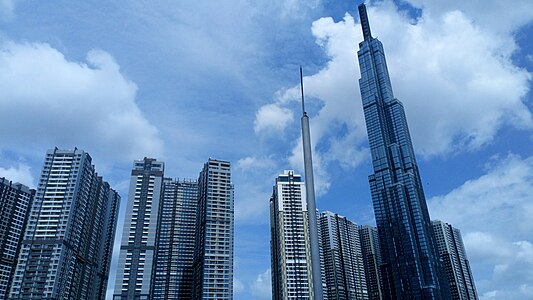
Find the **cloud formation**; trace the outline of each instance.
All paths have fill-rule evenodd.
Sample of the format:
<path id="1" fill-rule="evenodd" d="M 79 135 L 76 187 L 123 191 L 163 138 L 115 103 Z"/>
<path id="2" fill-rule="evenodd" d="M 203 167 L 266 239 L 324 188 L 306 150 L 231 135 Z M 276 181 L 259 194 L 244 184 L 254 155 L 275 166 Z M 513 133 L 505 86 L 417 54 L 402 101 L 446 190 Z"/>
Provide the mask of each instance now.
<path id="1" fill-rule="evenodd" d="M 499 130 L 506 125 L 521 129 L 531 129 L 533 124 L 531 113 L 524 103 L 529 87 L 531 76 L 527 71 L 514 65 L 511 57 L 516 48 L 512 35 L 504 36 L 479 26 L 463 12 L 455 10 L 444 13 L 439 18 L 433 18 L 430 12 L 424 12 L 416 24 L 412 25 L 389 4 L 372 9 L 370 18 L 381 19 L 386 16 L 385 21 L 377 23 L 373 28 L 377 35 L 384 42 L 396 95 L 405 105 L 413 139 L 417 151 L 425 156 L 442 155 L 464 151 L 475 150 L 491 142 Z M 402 34 L 396 34 L 394 30 L 400 30 Z"/>
<path id="2" fill-rule="evenodd" d="M 434 197 L 428 201 L 432 218 L 446 221 L 461 229 L 468 255 L 470 259 L 479 292 L 483 299 L 529 299 L 533 280 L 533 234 L 531 230 L 533 226 L 533 205 L 532 201 L 533 189 L 533 157 L 524 158 L 511 154 L 504 158 L 496 157 L 487 166 L 487 174 L 466 182 L 446 195 Z"/>
<path id="3" fill-rule="evenodd" d="M 98 50 L 90 51 L 87 56 L 87 63 L 68 61 L 61 52 L 44 43 L 23 43 L 5 42 L 0 45 L 0 120 L 2 147 L 12 148 L 42 145 L 47 149 L 55 146 L 71 148 L 77 146 L 91 153 L 98 153 L 103 156 L 124 161 L 148 155 L 160 156 L 163 146 L 158 131 L 142 114 L 135 102 L 137 86 L 120 73 L 119 66 L 108 53 Z"/>
<path id="4" fill-rule="evenodd" d="M 256 300 L 264 300 L 271 299 L 272 295 L 271 286 L 271 270 L 269 269 L 263 273 L 259 274 L 256 279 L 251 288 L 252 290 L 253 299 Z"/>
<path id="5" fill-rule="evenodd" d="M 13 166 L 5 168 L 0 166 L 0 177 L 3 177 L 10 181 L 14 183 L 18 182 L 23 184 L 31 188 L 35 188 L 35 180 L 32 174 L 30 166 L 24 164 L 20 164 L 16 167 Z"/>
<path id="6" fill-rule="evenodd" d="M 281 173 L 278 169 L 278 163 L 273 157 L 255 156 L 249 156 L 236 161 L 232 177 L 235 183 L 238 183 L 239 188 L 235 192 L 235 219 L 240 222 L 263 223 L 268 222 L 268 212 L 269 200 L 277 173 Z"/>
<path id="7" fill-rule="evenodd" d="M 286 108 L 280 106 L 276 104 L 268 104 L 263 106 L 257 111 L 256 116 L 254 123 L 254 130 L 256 134 L 266 131 L 276 132 L 280 132 L 284 130 L 286 126 L 290 124 L 294 119 L 292 111 Z"/>
<path id="8" fill-rule="evenodd" d="M 500 34 L 507 34 L 511 33 L 520 27 L 528 24 L 533 18 L 533 2 L 526 0 L 516 0 L 510 2 L 495 0 L 472 0 L 468 1 L 454 0 L 445 1 L 433 0 L 405 0 L 409 3 L 418 8 L 422 8 L 427 13 L 437 18 L 442 16 L 453 10 L 461 11 L 470 16 L 473 21 L 481 27 Z M 495 13 L 500 13 L 499 17 L 495 17 Z"/>

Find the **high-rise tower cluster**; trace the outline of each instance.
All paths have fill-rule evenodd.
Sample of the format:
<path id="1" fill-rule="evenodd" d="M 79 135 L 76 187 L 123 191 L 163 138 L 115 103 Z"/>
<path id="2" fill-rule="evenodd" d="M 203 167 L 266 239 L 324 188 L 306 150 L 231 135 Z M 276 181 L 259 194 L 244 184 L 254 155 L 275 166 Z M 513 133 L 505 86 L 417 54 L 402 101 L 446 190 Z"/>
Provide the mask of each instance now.
<path id="1" fill-rule="evenodd" d="M 134 162 L 131 178 L 129 194 L 113 299 L 232 299 L 233 293 L 234 199 L 229 162 L 210 158 L 200 173 L 198 180 L 173 180 L 164 176 L 164 163 L 152 158 L 145 158 Z"/>
<path id="2" fill-rule="evenodd" d="M 386 296 L 391 293 L 382 273 L 384 268 L 380 239 L 377 228 L 369 225 L 358 225 L 345 217 L 326 210 L 318 215 L 321 270 L 321 280 L 324 293 L 323 299 L 389 300 L 398 298 Z M 287 170 L 276 178 L 270 203 L 272 299 L 313 299 L 311 264 L 309 244 L 309 229 L 305 196 L 305 185 L 302 181 L 302 176 L 291 170 Z M 446 268 L 447 282 L 451 290 L 450 297 L 444 299 L 465 300 L 477 300 L 477 294 L 459 229 L 440 221 L 432 221 L 432 231 L 435 235 L 440 258 Z M 422 297 L 414 299 L 428 299 Z"/>
<path id="3" fill-rule="evenodd" d="M 309 237 L 310 233 L 307 207 L 305 199 L 305 186 L 301 175 L 297 174 L 292 170 L 287 170 L 276 178 L 270 203 L 272 292 L 273 299 L 317 299 L 313 294 L 312 288 L 313 280 Z M 368 299 L 364 269 L 357 225 L 346 218 L 330 212 L 323 212 L 318 217 L 318 235 L 319 245 L 321 282 L 323 290 L 323 299 Z"/>
<path id="4" fill-rule="evenodd" d="M 106 299 L 107 289 L 120 203 L 120 196 L 96 172 L 90 155 L 81 149 L 61 150 L 56 148 L 47 152 L 37 190 L 0 178 L 0 280 L 0 299 Z M 233 299 L 234 211 L 234 195 L 229 161 L 208 159 L 197 180 L 164 178 L 165 163 L 152 158 L 145 158 L 134 162 L 131 173 L 128 199 L 117 269 L 113 299 Z"/>
<path id="5" fill-rule="evenodd" d="M 358 57 L 361 73 L 359 83 L 374 171 L 369 180 L 377 227 L 359 226 L 336 213 L 326 212 L 320 214 L 318 238 L 320 242 L 320 266 L 324 299 L 478 299 L 459 230 L 439 221 L 431 222 L 402 103 L 394 97 L 382 44 L 378 39 L 372 37 L 365 5 L 361 4 L 359 10 L 364 40 L 359 45 Z M 301 177 L 290 170 L 278 176 L 270 202 L 271 222 L 272 283 L 273 299 L 318 299 L 313 294 L 312 283 L 317 281 L 317 275 L 310 271 L 311 254 L 309 250 L 314 234 L 311 230 L 313 223 L 304 217 L 314 215 L 302 200 L 304 188 Z M 306 180 L 306 184 L 312 184 L 312 167 L 310 158 L 309 121 L 304 108 L 302 120 L 302 131 L 306 177 L 311 176 L 311 180 Z M 302 79 L 302 109 L 303 105 L 303 83 Z"/>

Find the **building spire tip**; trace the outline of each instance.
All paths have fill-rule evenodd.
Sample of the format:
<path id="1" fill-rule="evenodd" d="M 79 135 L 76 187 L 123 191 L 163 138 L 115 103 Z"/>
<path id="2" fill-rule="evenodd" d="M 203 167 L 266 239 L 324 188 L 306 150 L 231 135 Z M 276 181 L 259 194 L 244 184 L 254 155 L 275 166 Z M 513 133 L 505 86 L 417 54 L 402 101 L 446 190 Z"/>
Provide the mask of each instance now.
<path id="1" fill-rule="evenodd" d="M 372 38 L 371 33 L 366 7 L 364 3 L 360 5 L 359 4 L 358 9 L 361 23 L 363 34 L 364 40 L 368 40 Z"/>
<path id="2" fill-rule="evenodd" d="M 302 67 L 300 64 L 300 82 L 301 90 L 302 108 L 302 114 L 305 115 L 306 115 L 304 100 L 303 80 L 303 74 Z"/>

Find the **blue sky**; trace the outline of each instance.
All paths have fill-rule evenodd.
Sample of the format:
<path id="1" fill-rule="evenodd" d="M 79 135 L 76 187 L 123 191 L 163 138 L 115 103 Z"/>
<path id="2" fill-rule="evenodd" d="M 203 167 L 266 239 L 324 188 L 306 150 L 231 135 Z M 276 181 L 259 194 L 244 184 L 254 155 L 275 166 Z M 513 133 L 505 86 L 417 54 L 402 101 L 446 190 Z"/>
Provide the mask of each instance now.
<path id="1" fill-rule="evenodd" d="M 310 114 L 319 210 L 335 211 L 360 224 L 374 222 L 367 177 L 371 169 L 358 85 L 359 71 L 356 54 L 361 36 L 356 9 L 359 1 L 299 0 L 213 1 L 52 1 L 1 0 L 0 9 L 0 175 L 35 187 L 47 148 L 82 148 L 90 153 L 99 173 L 121 193 L 123 216 L 132 160 L 150 155 L 166 162 L 166 177 L 195 178 L 209 156 L 232 161 L 236 202 L 235 299 L 270 299 L 268 202 L 275 176 L 287 168 L 302 171 L 299 119 L 298 66 L 303 64 L 308 108 Z M 373 35 L 383 41 L 396 97 L 404 103 L 432 217 L 446 221 L 461 229 L 481 299 L 533 299 L 533 127 L 531 82 L 533 67 L 533 3 L 529 1 L 462 1 L 410 0 L 402 1 L 372 1 L 368 8 Z"/>

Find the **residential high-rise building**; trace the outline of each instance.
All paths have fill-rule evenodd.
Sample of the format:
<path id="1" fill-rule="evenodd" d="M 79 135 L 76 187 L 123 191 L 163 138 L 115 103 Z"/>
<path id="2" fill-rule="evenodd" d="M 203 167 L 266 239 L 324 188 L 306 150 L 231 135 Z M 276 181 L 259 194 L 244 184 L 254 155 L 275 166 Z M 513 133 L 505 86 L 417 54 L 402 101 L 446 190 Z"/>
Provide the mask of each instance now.
<path id="1" fill-rule="evenodd" d="M 113 235 L 120 198 L 96 172 L 89 154 L 81 150 L 60 150 L 56 148 L 47 152 L 44 165 L 30 213 L 10 293 L 9 299 L 104 299 L 104 292 L 107 281 L 114 237 Z"/>
<path id="2" fill-rule="evenodd" d="M 431 221 L 435 235 L 440 256 L 445 268 L 451 294 L 453 300 L 477 300 L 478 297 L 469 263 L 463 243 L 461 234 L 459 229 L 455 228 L 451 225 L 438 220 Z"/>
<path id="3" fill-rule="evenodd" d="M 326 282 L 326 287 L 323 294 L 327 294 L 327 299 L 346 300 L 350 299 L 365 300 L 369 299 L 368 295 L 363 258 L 357 225 L 346 218 L 337 214 L 327 211 L 320 214 L 319 221 L 319 227 L 322 255 L 324 263 L 324 271 L 323 276 Z"/>
<path id="4" fill-rule="evenodd" d="M 383 259 L 382 272 L 385 299 L 449 299 L 449 289 L 439 257 L 435 239 L 431 226 L 430 218 L 402 103 L 394 97 L 382 44 L 378 39 L 372 37 L 365 5 L 359 5 L 359 11 L 364 39 L 359 45 L 358 56 L 361 74 L 359 82 L 374 171 L 369 177 L 370 186 Z"/>
<path id="5" fill-rule="evenodd" d="M 216 299 L 221 300 L 233 298 L 233 266 L 234 244 L 234 189 L 231 181 L 230 162 L 210 158 L 204 165 L 203 169 L 200 173 L 198 181 L 198 202 L 195 231 L 195 242 L 193 272 L 193 299 Z"/>
<path id="6" fill-rule="evenodd" d="M 110 270 L 116 232 L 121 198 L 118 193 L 111 189 L 109 187 L 108 183 L 102 181 L 103 187 L 102 192 L 108 192 L 108 197 L 107 204 L 104 210 L 103 216 L 98 216 L 102 218 L 103 224 L 102 237 L 103 241 L 100 246 L 98 257 L 101 259 L 97 275 L 99 279 L 95 289 L 97 295 L 98 295 L 97 299 L 106 299 L 107 287 L 109 279 L 109 274 Z"/>
<path id="7" fill-rule="evenodd" d="M 360 239 L 366 279 L 369 298 L 371 300 L 383 300 L 382 288 L 380 271 L 381 259 L 381 255 L 377 228 L 367 225 L 361 225 L 358 230 Z"/>
<path id="8" fill-rule="evenodd" d="M 198 199 L 198 184 L 196 180 L 172 180 L 165 177 L 163 185 L 163 196 L 162 207 L 160 217 L 160 226 L 159 241 L 156 253 L 156 262 L 153 295 L 152 299 L 191 299 L 192 295 L 192 269 L 194 256 L 196 216 Z"/>
<path id="9" fill-rule="evenodd" d="M 161 207 L 161 198 L 163 185 L 164 163 L 152 158 L 134 161 L 130 182 L 129 192 L 121 244 L 113 298 L 126 300 L 135 299 L 151 299 L 151 290 L 155 269 L 154 263 L 159 231 L 159 218 Z"/>
<path id="10" fill-rule="evenodd" d="M 0 299 L 6 299 L 9 292 L 21 245 L 24 231 L 27 221 L 29 215 L 29 211 L 36 191 L 25 186 L 19 183 L 14 183 L 4 178 L 0 178 L 0 272 Z"/>
<path id="11" fill-rule="evenodd" d="M 307 207 L 305 197 L 305 185 L 300 175 L 291 170 L 287 170 L 276 178 L 275 184 L 270 202 L 271 251 L 272 299 L 280 300 L 291 299 L 311 299 L 310 290 L 312 283 Z"/>

